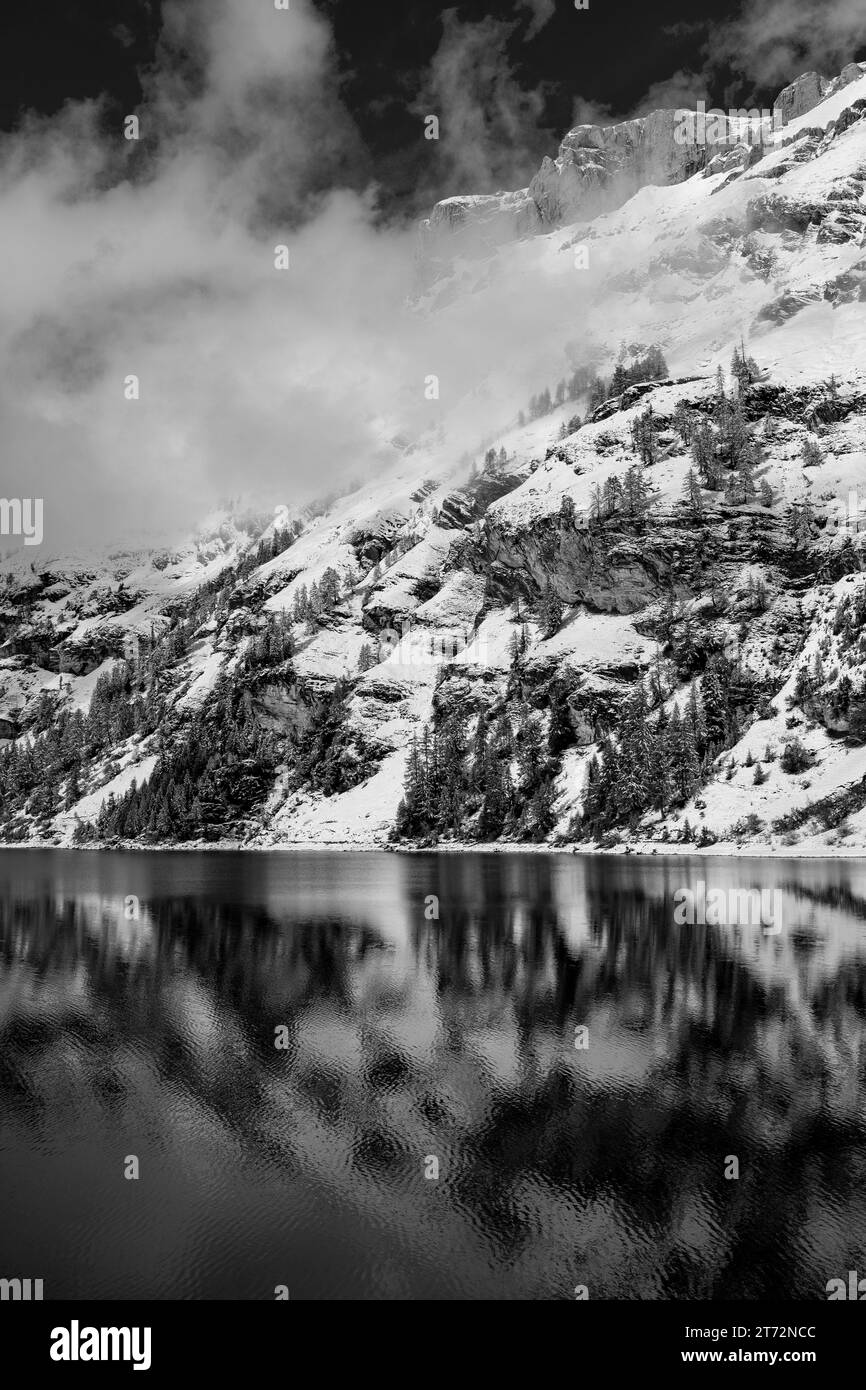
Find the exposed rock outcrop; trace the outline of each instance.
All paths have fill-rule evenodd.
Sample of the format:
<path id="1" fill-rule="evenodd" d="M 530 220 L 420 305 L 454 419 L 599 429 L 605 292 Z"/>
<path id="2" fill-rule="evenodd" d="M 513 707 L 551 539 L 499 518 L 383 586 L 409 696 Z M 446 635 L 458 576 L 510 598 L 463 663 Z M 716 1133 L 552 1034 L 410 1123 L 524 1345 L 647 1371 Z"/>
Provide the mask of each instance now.
<path id="1" fill-rule="evenodd" d="M 481 517 L 492 503 L 513 490 L 521 480 L 511 474 L 483 474 L 470 485 L 447 495 L 440 505 L 437 524 L 446 529 L 462 529 Z"/>
<path id="2" fill-rule="evenodd" d="M 827 95 L 831 84 L 828 80 L 814 71 L 803 74 L 781 91 L 775 100 L 775 108 L 782 112 L 782 120 L 785 124 L 808 112 L 823 101 Z"/>
<path id="3" fill-rule="evenodd" d="M 685 537 L 672 527 L 670 531 L 640 538 L 614 531 L 594 533 L 549 518 L 527 528 L 516 529 L 504 524 L 494 515 L 487 516 L 478 528 L 471 557 L 479 573 L 487 574 L 490 593 L 505 601 L 517 595 L 531 600 L 551 585 L 566 605 L 585 604 L 594 612 L 632 614 L 658 599 L 673 572 L 689 570 L 690 547 Z M 683 578 L 682 593 L 691 591 L 691 583 Z"/>
<path id="4" fill-rule="evenodd" d="M 742 121 L 724 116 L 713 118 L 713 134 L 704 141 L 689 137 L 686 111 L 669 109 L 608 126 L 581 124 L 566 135 L 555 158 L 546 157 L 527 188 L 511 192 L 453 197 L 438 203 L 421 227 L 420 261 L 426 281 L 454 254 L 484 254 L 504 242 L 576 221 L 586 220 L 622 205 L 644 186 L 677 184 L 697 174 L 739 173 L 760 158 L 761 148 L 743 139 Z M 782 125 L 794 120 L 866 74 L 866 64 L 849 63 L 833 81 L 813 71 L 802 75 L 781 91 L 774 106 Z"/>
<path id="5" fill-rule="evenodd" d="M 555 160 L 545 158 L 528 191 L 545 226 L 592 216 L 620 205 L 646 184 L 675 184 L 701 171 L 718 152 L 716 147 L 682 140 L 682 114 L 674 110 L 658 110 L 645 117 L 611 126 L 581 125 L 567 134 Z"/>

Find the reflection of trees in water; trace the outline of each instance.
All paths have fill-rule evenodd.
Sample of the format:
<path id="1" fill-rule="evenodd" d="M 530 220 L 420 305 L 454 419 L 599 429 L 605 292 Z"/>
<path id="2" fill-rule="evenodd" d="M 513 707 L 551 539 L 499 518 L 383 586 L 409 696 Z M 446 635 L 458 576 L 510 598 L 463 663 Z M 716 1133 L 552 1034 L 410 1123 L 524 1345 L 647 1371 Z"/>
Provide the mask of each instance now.
<path id="1" fill-rule="evenodd" d="M 819 906 L 824 906 L 839 910 L 855 920 L 862 921 L 866 920 L 866 899 L 854 892 L 845 884 L 834 883 L 817 886 L 798 882 L 785 883 L 785 890 L 796 897 Z"/>
<path id="2" fill-rule="evenodd" d="M 184 898 L 148 902 L 149 937 L 139 953 L 124 954 L 86 906 L 73 900 L 0 901 L 0 973 L 28 980 L 0 1020 L 0 1102 L 24 1124 L 50 1119 L 51 1069 L 71 1044 L 84 1059 L 86 1084 L 101 1107 L 120 1108 L 132 1085 L 128 1055 L 144 1053 L 163 1079 L 215 1115 L 264 1159 L 288 1168 L 304 1162 L 304 1122 L 326 1125 L 359 1193 L 382 1193 L 395 1210 L 408 1195 L 423 1153 L 441 1154 L 447 1191 L 501 1264 L 517 1265 L 542 1243 L 574 1274 L 593 1271 L 594 1293 L 720 1296 L 803 1293 L 803 1264 L 823 1271 L 829 1251 L 800 1241 L 800 1231 L 847 1206 L 852 1258 L 864 1228 L 863 1035 L 866 966 L 848 957 L 793 1005 L 780 981 L 763 979 L 722 930 L 673 926 L 670 905 L 590 864 L 583 878 L 588 937 L 572 947 L 545 869 L 534 867 L 529 893 L 511 863 L 484 866 L 483 894 L 468 892 L 435 862 L 414 872 L 409 957 L 396 961 L 372 932 L 345 919 L 294 921 L 261 907 Z M 409 1050 L 401 1041 L 426 993 L 435 1000 L 440 1028 L 429 1047 Z M 426 922 L 420 904 L 431 891 L 440 897 L 440 921 Z M 203 1006 L 217 1030 L 213 1042 L 189 1019 Z M 590 1026 L 591 1053 L 574 1051 L 573 1027 Z M 742 1178 L 723 1181 L 727 1154 L 740 1155 Z M 289 1053 L 274 1050 L 273 1027 L 289 1026 Z M 837 1263 L 844 1258 L 829 1219 L 823 1239 Z M 712 1239 L 685 1238 L 694 1222 L 713 1231 Z M 623 1232 L 628 1259 L 610 1263 Z M 496 1064 L 497 1047 L 515 1059 Z"/>
<path id="3" fill-rule="evenodd" d="M 0 1024 L 0 1095 L 13 1104 L 22 1079 L 11 1062 L 19 1050 L 31 1061 L 75 1041 L 83 1043 L 95 1094 L 123 1093 L 124 1085 L 116 1063 L 118 1053 L 136 1051 L 146 1054 L 159 1071 L 233 1125 L 246 1121 L 259 1090 L 257 1068 L 287 1054 L 274 1052 L 274 1025 L 288 1024 L 292 1048 L 297 1048 L 296 1020 L 318 1003 L 346 1016 L 351 1010 L 349 976 L 378 945 L 370 932 L 351 930 L 339 921 L 293 924 L 285 931 L 261 905 L 214 904 L 195 899 L 156 900 L 147 904 L 151 938 L 142 954 L 128 959 L 113 940 L 117 915 L 96 919 L 88 904 L 45 897 L 26 901 L 0 900 L 0 966 L 10 970 L 24 961 L 31 978 L 29 1008 L 20 1008 Z M 188 1028 L 174 986 L 193 981 L 207 992 L 215 1016 L 232 1022 L 237 1035 L 222 1054 L 217 1047 L 202 1058 L 195 1033 Z M 67 987 L 83 971 L 87 984 L 86 994 Z M 237 1085 L 240 1065 L 245 1085 Z"/>
<path id="4" fill-rule="evenodd" d="M 676 927 L 668 900 L 612 883 L 604 871 L 588 870 L 585 881 L 590 937 L 574 954 L 552 904 L 524 915 L 516 943 L 517 908 L 506 901 L 467 909 L 442 890 L 436 960 L 449 1045 L 467 1048 L 484 1018 L 466 1007 L 474 999 L 489 1011 L 488 989 L 511 992 L 523 1068 L 521 1085 L 496 1098 L 476 1133 L 464 1141 L 479 1157 L 464 1183 L 498 1229 L 513 1237 L 519 1204 L 497 1211 L 510 1194 L 496 1174 L 542 1173 L 554 1187 L 591 1201 L 608 1192 L 625 1228 L 657 1233 L 668 1292 L 687 1293 L 701 1272 L 674 1248 L 664 1257 L 664 1235 L 676 1229 L 677 1215 L 709 1193 L 715 1219 L 730 1241 L 717 1291 L 761 1293 L 760 1279 L 742 1274 L 759 1260 L 762 1244 L 782 1266 L 763 1276 L 781 1296 L 797 1287 L 804 1254 L 793 1247 L 798 1228 L 817 1213 L 851 1201 L 853 1240 L 866 1238 L 866 1216 L 858 1190 L 864 1173 L 863 1086 L 863 1024 L 866 1007 L 866 961 L 851 956 L 807 984 L 806 998 L 792 999 L 780 980 L 765 981 L 726 930 Z M 602 1070 L 610 1035 L 637 1032 L 664 1055 L 630 1086 Z M 567 1059 L 571 1025 L 587 1023 L 601 1058 L 603 1090 L 580 1076 L 580 1054 Z M 738 1153 L 745 1169 L 738 1183 L 722 1181 L 723 1158 Z M 559 1040 L 561 1052 L 547 1050 L 548 1070 L 539 1065 L 539 1042 Z M 418 928 L 419 943 L 429 951 L 429 937 Z"/>
<path id="5" fill-rule="evenodd" d="M 460 1018 L 472 1017 L 464 1005 L 476 999 L 484 1009 L 491 995 L 510 997 L 524 1038 L 545 1028 L 558 1032 L 583 1021 L 604 1002 L 619 1010 L 625 1026 L 662 1031 L 672 1042 L 683 1028 L 704 1042 L 696 1051 L 728 1057 L 754 1053 L 769 1024 L 782 1023 L 794 1048 L 799 1027 L 811 1033 L 816 1025 L 830 1021 L 850 1040 L 861 1033 L 865 1012 L 866 957 L 845 956 L 829 978 L 799 972 L 797 994 L 807 993 L 795 1010 L 779 973 L 766 980 L 742 943 L 758 942 L 760 952 L 773 953 L 776 938 L 762 939 L 758 930 L 674 925 L 670 901 L 607 883 L 601 875 L 586 880 L 587 916 L 591 924 L 589 939 L 578 948 L 568 947 L 565 929 L 552 902 L 527 909 L 508 901 L 469 908 L 443 894 L 440 900 L 441 923 L 433 933 L 423 921 L 415 927 L 415 949 L 436 972 L 443 1001 L 461 1000 Z M 830 999 L 846 1017 L 833 1021 Z"/>

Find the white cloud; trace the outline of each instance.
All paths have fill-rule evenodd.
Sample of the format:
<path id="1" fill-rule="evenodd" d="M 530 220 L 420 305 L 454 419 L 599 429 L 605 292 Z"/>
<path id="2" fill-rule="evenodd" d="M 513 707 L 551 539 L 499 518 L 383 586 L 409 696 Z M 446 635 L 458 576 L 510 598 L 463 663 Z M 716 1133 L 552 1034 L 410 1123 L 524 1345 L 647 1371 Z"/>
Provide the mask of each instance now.
<path id="1" fill-rule="evenodd" d="M 2 495 L 45 497 L 46 538 L 53 549 L 89 536 L 118 537 L 128 522 L 177 527 L 195 522 L 221 492 L 257 489 L 267 499 L 289 502 L 322 489 L 342 473 L 372 467 L 383 443 L 368 421 L 399 403 L 416 330 L 405 302 L 415 249 L 414 233 L 375 229 L 369 201 L 340 187 L 339 166 L 357 137 L 336 99 L 328 29 L 304 0 L 285 13 L 235 0 L 178 0 L 167 6 L 159 60 L 141 110 L 141 147 L 100 129 L 103 114 L 94 104 L 70 105 L 56 120 L 31 120 L 0 144 L 0 301 L 0 450 Z M 290 245 L 291 270 L 274 269 L 274 246 Z M 141 400 L 124 400 L 124 378 L 140 377 Z"/>
<path id="2" fill-rule="evenodd" d="M 488 378 L 511 367 L 537 340 L 541 354 L 549 315 L 580 303 L 579 281 L 495 286 L 453 312 L 424 318 L 406 306 L 417 248 L 414 230 L 382 226 L 370 198 L 353 191 L 365 151 L 339 99 L 330 30 L 309 0 L 295 0 L 288 13 L 238 0 L 169 0 L 157 63 L 147 82 L 138 147 L 105 128 L 105 113 L 96 103 L 71 104 L 54 120 L 30 120 L 0 143 L 0 496 L 45 498 L 45 539 L 52 550 L 95 536 L 117 540 L 128 524 L 178 528 L 195 523 L 225 492 L 257 491 L 264 505 L 307 499 L 343 478 L 382 468 L 384 441 L 398 431 L 412 438 L 431 424 L 422 381 L 434 372 L 446 383 L 445 402 L 478 400 L 479 434 L 505 423 L 483 416 L 481 401 L 497 396 Z M 451 14 L 417 109 L 440 113 L 443 140 L 425 145 L 440 185 L 451 194 L 520 186 L 535 171 L 540 146 L 556 151 L 540 129 L 542 94 L 521 92 L 504 52 L 509 26 L 491 18 L 466 27 Z M 824 0 L 818 25 L 814 9 L 792 0 L 760 0 L 723 39 L 762 80 L 775 71 L 782 83 L 810 64 L 835 72 L 854 47 L 861 0 Z M 688 92 L 692 75 L 681 72 L 664 87 L 667 99 Z M 141 379 L 141 401 L 124 401 L 123 379 L 133 372 Z M 274 246 L 290 245 L 292 270 L 274 270 Z M 810 44 L 808 62 L 791 60 L 790 49 Z M 447 447 L 452 458 L 472 440 L 462 438 Z"/>
<path id="3" fill-rule="evenodd" d="M 711 61 L 727 61 L 759 87 L 778 83 L 781 88 L 804 71 L 816 69 L 828 76 L 836 75 L 844 64 L 866 49 L 866 11 L 861 0 L 754 0 L 749 0 L 735 21 L 712 29 L 708 46 Z"/>
<path id="4" fill-rule="evenodd" d="M 477 23 L 462 23 L 453 9 L 443 13 L 443 37 L 430 65 L 426 88 L 414 105 L 419 114 L 437 114 L 440 119 L 440 138 L 435 147 L 440 181 L 451 193 L 488 192 L 525 186 L 537 168 L 542 154 L 556 144 L 556 136 L 540 127 L 545 103 L 542 92 L 521 89 L 507 56 L 506 45 L 515 25 L 489 16 Z"/>
<path id="5" fill-rule="evenodd" d="M 555 0 L 522 0 L 520 8 L 529 12 L 532 17 L 525 36 L 526 41 L 531 40 L 548 24 L 555 14 L 556 6 Z"/>

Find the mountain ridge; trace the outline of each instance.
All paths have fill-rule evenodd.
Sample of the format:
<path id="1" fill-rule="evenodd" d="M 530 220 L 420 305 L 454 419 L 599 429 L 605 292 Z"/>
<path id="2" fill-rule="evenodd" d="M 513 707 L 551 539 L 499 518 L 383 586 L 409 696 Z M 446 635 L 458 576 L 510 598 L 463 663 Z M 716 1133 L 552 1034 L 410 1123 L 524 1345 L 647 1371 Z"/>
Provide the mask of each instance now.
<path id="1" fill-rule="evenodd" d="M 859 635 L 866 608 L 866 530 L 860 508 L 866 464 L 866 251 L 866 69 L 847 82 L 792 83 L 789 125 L 751 161 L 698 170 L 675 183 L 646 184 L 591 219 L 453 253 L 416 303 L 458 338 L 469 319 L 520 296 L 537 306 L 539 329 L 491 373 L 484 407 L 489 443 L 466 457 L 434 434 L 401 452 L 382 476 L 297 515 L 224 510 L 178 545 L 56 560 L 24 550 L 0 563 L 0 813 L 5 843 L 247 845 L 498 845 L 848 854 L 866 849 L 866 654 Z M 447 420 L 477 419 L 478 403 L 457 399 Z"/>
<path id="2" fill-rule="evenodd" d="M 546 157 L 526 188 L 517 191 L 453 196 L 440 201 L 420 225 L 422 261 L 449 254 L 447 238 L 462 234 L 461 251 L 475 243 L 482 247 L 519 236 L 538 234 L 569 221 L 584 220 L 621 205 L 648 183 L 667 184 L 679 182 L 723 160 L 727 168 L 740 167 L 749 160 L 754 139 L 741 141 L 743 120 L 726 114 L 719 122 L 711 143 L 676 138 L 683 129 L 682 116 L 695 116 L 683 108 L 664 108 L 624 121 L 607 124 L 580 124 L 565 134 L 555 158 Z M 834 80 L 813 72 L 804 73 L 780 92 L 773 105 L 773 113 L 780 113 L 782 129 L 766 135 L 783 143 L 787 126 L 863 77 L 866 64 L 850 62 Z"/>

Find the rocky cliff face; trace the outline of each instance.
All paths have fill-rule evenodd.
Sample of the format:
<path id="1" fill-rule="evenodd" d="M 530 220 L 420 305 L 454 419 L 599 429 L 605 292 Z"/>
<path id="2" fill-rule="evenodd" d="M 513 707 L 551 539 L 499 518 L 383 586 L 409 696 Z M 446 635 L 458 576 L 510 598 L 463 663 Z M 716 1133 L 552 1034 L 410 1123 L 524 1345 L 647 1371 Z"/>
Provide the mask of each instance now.
<path id="1" fill-rule="evenodd" d="M 866 68 L 866 64 L 853 62 L 846 65 L 842 72 L 837 78 L 830 80 L 814 72 L 804 74 L 782 90 L 773 105 L 780 111 L 785 124 L 807 113 L 816 107 L 828 97 L 861 78 Z"/>
<path id="2" fill-rule="evenodd" d="M 573 130 L 564 138 L 555 161 L 547 158 L 529 186 L 528 195 L 538 209 L 541 224 L 548 227 L 590 217 L 621 204 L 646 184 L 667 184 L 679 182 L 702 170 L 718 150 L 677 139 L 677 133 L 682 127 L 679 112 L 661 110 L 641 118 L 607 127 L 584 125 Z"/>
<path id="3" fill-rule="evenodd" d="M 566 135 L 555 158 L 546 157 L 526 189 L 513 192 L 455 197 L 438 203 L 421 227 L 421 263 L 427 263 L 426 279 L 432 278 L 450 254 L 488 253 L 503 241 L 544 232 L 560 225 L 587 220 L 619 206 L 647 185 L 665 186 L 682 182 L 699 172 L 720 173 L 747 166 L 755 153 L 750 144 L 738 142 L 743 129 L 739 118 L 718 120 L 710 143 L 684 138 L 684 112 L 668 109 L 609 126 L 580 125 Z M 774 104 L 785 127 L 864 75 L 866 64 L 850 63 L 833 81 L 813 72 L 806 73 L 781 91 Z M 773 137 L 782 145 L 786 138 L 784 127 Z"/>

